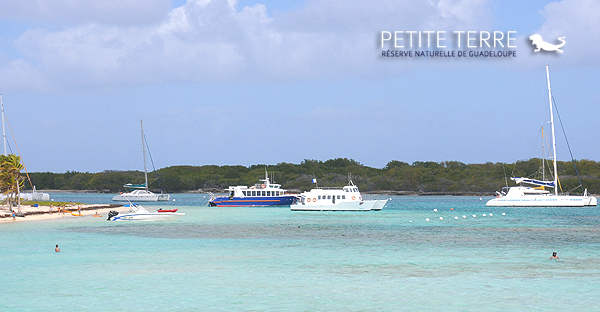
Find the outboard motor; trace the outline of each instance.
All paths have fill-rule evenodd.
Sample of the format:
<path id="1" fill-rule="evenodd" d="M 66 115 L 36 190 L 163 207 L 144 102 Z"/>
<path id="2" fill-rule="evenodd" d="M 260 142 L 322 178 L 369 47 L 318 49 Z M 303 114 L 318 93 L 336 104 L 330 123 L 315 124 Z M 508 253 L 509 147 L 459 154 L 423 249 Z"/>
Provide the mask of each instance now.
<path id="1" fill-rule="evenodd" d="M 111 220 L 111 218 L 118 215 L 118 212 L 116 211 L 109 211 L 108 215 L 108 219 L 106 220 Z"/>

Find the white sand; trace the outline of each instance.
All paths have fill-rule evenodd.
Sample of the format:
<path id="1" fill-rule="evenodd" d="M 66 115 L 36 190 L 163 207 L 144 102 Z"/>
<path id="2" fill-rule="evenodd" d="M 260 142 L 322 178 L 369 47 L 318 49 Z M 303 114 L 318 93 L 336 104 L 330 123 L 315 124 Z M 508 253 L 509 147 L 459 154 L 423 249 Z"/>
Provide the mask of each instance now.
<path id="1" fill-rule="evenodd" d="M 50 212 L 50 206 L 44 206 L 34 207 L 27 205 L 21 205 L 21 212 L 27 215 L 24 217 L 16 217 L 13 219 L 10 212 L 6 206 L 0 206 L 0 216 L 8 216 L 6 217 L 0 218 L 0 223 L 7 222 L 18 222 L 40 220 L 47 220 L 61 218 L 80 218 L 80 216 L 74 216 L 69 212 L 59 213 L 56 206 L 52 207 L 52 212 Z M 122 206 L 112 207 L 108 205 L 67 205 L 65 210 L 70 211 L 76 214 L 78 213 L 78 207 L 80 207 L 82 216 L 91 216 L 96 214 L 96 212 L 104 218 L 107 218 L 108 211 L 115 210 L 119 210 L 125 207 Z M 39 214 L 27 214 L 33 212 L 42 212 Z M 18 211 L 15 206 L 12 210 Z"/>

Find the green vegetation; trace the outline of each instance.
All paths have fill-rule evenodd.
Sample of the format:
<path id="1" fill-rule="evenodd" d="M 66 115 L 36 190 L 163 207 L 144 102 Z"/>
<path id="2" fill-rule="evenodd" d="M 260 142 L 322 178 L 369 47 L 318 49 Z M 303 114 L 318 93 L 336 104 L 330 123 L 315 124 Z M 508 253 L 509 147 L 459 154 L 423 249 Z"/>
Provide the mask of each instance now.
<path id="1" fill-rule="evenodd" d="M 175 166 L 163 168 L 157 171 L 158 180 L 150 183 L 150 189 L 161 189 L 167 192 L 201 191 L 222 189 L 232 185 L 252 185 L 265 175 L 265 169 L 274 174 L 274 180 L 286 189 L 307 190 L 312 188 L 311 179 L 316 177 L 320 186 L 345 186 L 350 173 L 354 182 L 365 192 L 388 192 L 450 194 L 491 194 L 506 185 L 505 180 L 513 176 L 541 177 L 541 159 L 536 158 L 511 164 L 500 163 L 466 164 L 455 161 L 409 163 L 393 160 L 381 169 L 364 166 L 353 159 L 338 158 L 325 161 L 305 160 L 301 164 L 281 163 L 274 165 L 230 166 Z M 106 171 L 98 173 L 69 172 L 63 173 L 29 173 L 34 185 L 39 189 L 72 190 L 85 190 L 105 192 L 114 192 L 123 191 L 122 185 L 126 183 L 138 183 L 143 181 L 143 173 L 136 171 Z M 588 160 L 575 161 L 584 186 L 591 193 L 600 194 L 600 162 Z M 576 188 L 579 184 L 572 162 L 558 162 L 558 171 L 563 192 L 582 193 L 582 189 Z M 509 179 L 508 186 L 514 185 Z"/>
<path id="2" fill-rule="evenodd" d="M 18 196 L 19 192 L 23 187 L 24 178 L 21 175 L 21 170 L 24 168 L 21 162 L 21 158 L 19 156 L 12 154 L 7 155 L 0 155 L 0 192 L 5 195 L 7 195 L 6 200 L 7 205 L 11 204 L 16 205 L 18 202 Z"/>

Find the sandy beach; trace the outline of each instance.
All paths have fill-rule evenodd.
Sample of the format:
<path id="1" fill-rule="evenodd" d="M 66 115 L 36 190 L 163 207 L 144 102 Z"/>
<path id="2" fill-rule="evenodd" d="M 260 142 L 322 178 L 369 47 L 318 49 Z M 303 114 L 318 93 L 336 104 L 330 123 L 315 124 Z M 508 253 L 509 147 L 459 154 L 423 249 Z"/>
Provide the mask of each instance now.
<path id="1" fill-rule="evenodd" d="M 45 220 L 61 218 L 79 218 L 83 216 L 91 216 L 96 214 L 96 211 L 101 216 L 106 218 L 107 214 L 110 210 L 116 210 L 124 208 L 123 206 L 118 204 L 104 205 L 67 205 L 65 208 L 66 212 L 59 212 L 58 207 L 42 206 L 35 207 L 27 205 L 21 205 L 21 212 L 26 216 L 12 218 L 12 214 L 6 206 L 0 206 L 0 223 L 5 222 L 19 222 L 39 220 Z M 80 208 L 81 216 L 75 216 L 70 213 L 72 212 L 78 214 L 78 207 Z M 13 208 L 14 211 L 17 211 L 17 208 Z"/>

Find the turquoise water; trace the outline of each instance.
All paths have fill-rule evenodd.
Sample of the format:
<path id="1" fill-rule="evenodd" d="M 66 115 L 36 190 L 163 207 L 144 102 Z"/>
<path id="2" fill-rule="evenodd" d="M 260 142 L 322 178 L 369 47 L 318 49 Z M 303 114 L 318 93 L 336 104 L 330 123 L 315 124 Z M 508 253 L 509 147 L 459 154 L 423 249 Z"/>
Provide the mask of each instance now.
<path id="1" fill-rule="evenodd" d="M 178 208 L 187 215 L 175 222 L 111 223 L 102 218 L 87 217 L 0 224 L 0 261 L 4 269 L 0 278 L 3 294 L 0 300 L 0 311 L 37 311 L 50 310 L 73 311 L 395 311 L 531 311 L 598 311 L 600 288 L 600 212 L 597 208 L 485 208 L 486 197 L 429 197 L 395 196 L 381 212 L 293 212 L 286 208 L 217 208 L 205 206 L 207 198 L 197 194 L 174 194 L 176 201 L 157 205 Z M 110 203 L 111 194 L 51 194 L 56 201 L 79 201 L 89 203 Z M 553 251 L 558 252 L 559 260 L 548 260 Z M 63 249 L 59 254 L 53 250 L 56 243 Z"/>

